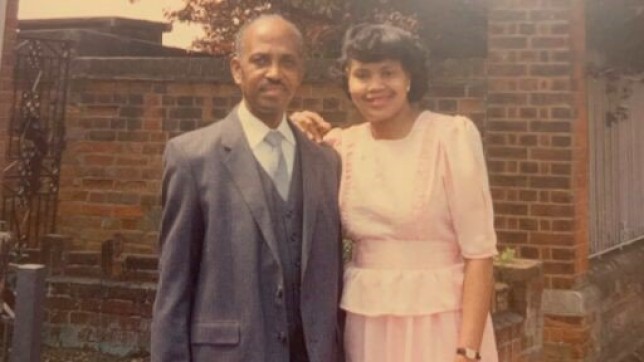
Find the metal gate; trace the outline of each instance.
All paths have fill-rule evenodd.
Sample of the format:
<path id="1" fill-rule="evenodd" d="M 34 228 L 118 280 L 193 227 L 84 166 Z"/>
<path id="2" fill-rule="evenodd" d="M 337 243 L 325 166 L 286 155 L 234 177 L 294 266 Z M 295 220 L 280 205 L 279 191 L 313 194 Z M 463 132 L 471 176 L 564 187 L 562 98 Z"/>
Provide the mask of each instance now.
<path id="1" fill-rule="evenodd" d="M 589 169 L 590 215 L 590 257 L 598 256 L 642 239 L 644 235 L 644 140 L 644 84 L 627 79 L 609 81 L 605 78 L 589 79 L 588 85 L 589 105 L 589 147 L 591 151 Z M 608 92 L 609 87 L 614 91 Z M 615 88 L 622 90 L 616 92 Z"/>
<path id="2" fill-rule="evenodd" d="M 70 44 L 66 41 L 25 38 L 19 38 L 16 48 L 16 61 L 14 69 L 14 88 L 10 119 L 7 131 L 6 166 L 3 172 L 2 186 L 3 190 L 0 208 L 0 219 L 7 220 L 9 229 L 15 236 L 19 249 L 36 246 L 41 236 L 55 231 L 61 155 L 64 148 L 66 95 L 70 54 Z"/>

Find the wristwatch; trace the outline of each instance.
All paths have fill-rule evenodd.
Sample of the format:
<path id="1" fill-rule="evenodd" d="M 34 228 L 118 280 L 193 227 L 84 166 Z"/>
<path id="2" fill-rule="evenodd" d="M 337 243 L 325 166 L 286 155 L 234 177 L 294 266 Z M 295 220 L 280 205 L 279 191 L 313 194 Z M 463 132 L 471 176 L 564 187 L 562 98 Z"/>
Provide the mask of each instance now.
<path id="1" fill-rule="evenodd" d="M 456 349 L 456 354 L 461 355 L 465 357 L 470 360 L 477 360 L 475 361 L 481 360 L 481 356 L 479 352 L 473 349 L 465 347 L 460 347 Z"/>

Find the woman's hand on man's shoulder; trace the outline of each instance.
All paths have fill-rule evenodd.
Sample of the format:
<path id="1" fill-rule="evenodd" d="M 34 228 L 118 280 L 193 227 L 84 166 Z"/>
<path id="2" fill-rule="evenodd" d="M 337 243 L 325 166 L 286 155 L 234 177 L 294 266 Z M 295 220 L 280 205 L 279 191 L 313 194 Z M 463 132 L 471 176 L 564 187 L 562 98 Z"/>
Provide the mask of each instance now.
<path id="1" fill-rule="evenodd" d="M 325 121 L 321 115 L 315 112 L 309 111 L 298 111 L 291 114 L 289 117 L 292 122 L 310 139 L 318 143 L 322 142 L 324 137 L 332 128 L 331 124 Z"/>

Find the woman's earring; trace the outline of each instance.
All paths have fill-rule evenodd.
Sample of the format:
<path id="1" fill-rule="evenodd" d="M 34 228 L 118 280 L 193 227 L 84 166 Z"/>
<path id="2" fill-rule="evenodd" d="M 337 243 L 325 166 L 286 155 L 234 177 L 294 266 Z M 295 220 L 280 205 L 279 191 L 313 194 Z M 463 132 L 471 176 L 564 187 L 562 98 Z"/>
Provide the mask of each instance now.
<path id="1" fill-rule="evenodd" d="M 406 89 L 407 93 L 411 92 L 410 91 L 411 85 L 408 85 Z"/>

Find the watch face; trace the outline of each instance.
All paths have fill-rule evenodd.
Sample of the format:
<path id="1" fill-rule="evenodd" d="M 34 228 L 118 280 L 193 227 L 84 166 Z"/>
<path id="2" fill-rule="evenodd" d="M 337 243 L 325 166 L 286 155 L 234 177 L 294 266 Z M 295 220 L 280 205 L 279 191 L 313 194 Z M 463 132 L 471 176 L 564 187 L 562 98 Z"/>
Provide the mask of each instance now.
<path id="1" fill-rule="evenodd" d="M 457 353 L 462 355 L 469 359 L 475 360 L 479 360 L 480 356 L 478 352 L 472 349 L 468 348 L 457 348 Z"/>

